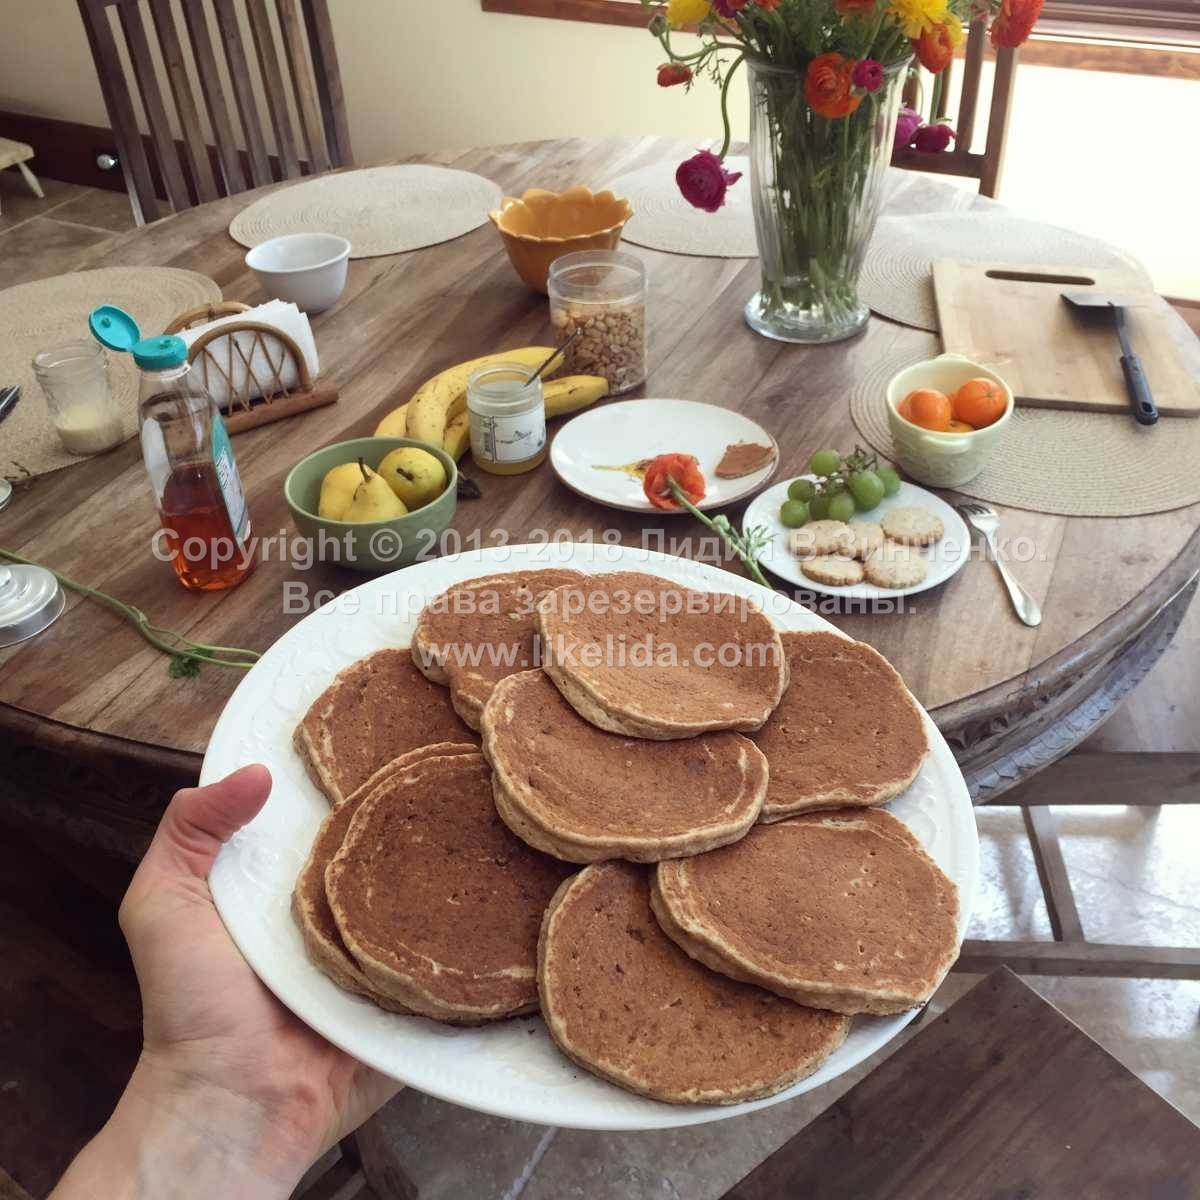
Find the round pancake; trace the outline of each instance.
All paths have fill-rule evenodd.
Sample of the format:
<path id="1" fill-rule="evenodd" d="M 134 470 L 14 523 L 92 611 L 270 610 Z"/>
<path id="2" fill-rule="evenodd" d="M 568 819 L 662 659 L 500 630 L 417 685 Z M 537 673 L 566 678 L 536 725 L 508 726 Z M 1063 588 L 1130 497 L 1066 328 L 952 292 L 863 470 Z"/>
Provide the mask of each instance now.
<path id="1" fill-rule="evenodd" d="M 753 601 L 730 594 L 699 592 L 651 575 L 634 572 L 614 572 L 588 578 L 583 585 L 556 589 L 538 604 L 538 627 L 542 637 L 543 667 L 568 702 L 584 719 L 607 731 L 645 739 L 670 740 L 722 729 L 749 731 L 759 729 L 778 703 L 788 680 L 778 632 Z"/>
<path id="2" fill-rule="evenodd" d="M 453 1023 L 476 1023 L 503 1018 L 536 1008 L 536 946 L 544 908 L 570 868 L 531 849 L 506 829 L 491 802 L 490 770 L 479 752 L 423 759 L 385 781 L 362 801 L 324 878 L 329 902 L 340 937 L 371 988 L 417 1013 Z"/>
<path id="3" fill-rule="evenodd" d="M 650 909 L 648 868 L 615 861 L 590 865 L 562 885 L 547 910 L 540 939 L 538 978 L 543 1016 L 554 1041 L 565 1054 L 582 1067 L 630 1091 L 673 1103 L 734 1103 L 771 1095 L 812 1073 L 845 1039 L 850 1023 L 847 1017 L 797 1005 L 705 969 L 680 950 L 662 933 Z"/>
<path id="4" fill-rule="evenodd" d="M 653 910 L 666 934 L 701 963 L 741 981 L 756 984 L 798 1003 L 817 1005 L 848 1014 L 897 1014 L 930 998 L 959 953 L 957 888 L 890 814 L 843 812 L 811 814 L 756 828 L 739 843 L 690 859 L 657 864 L 652 893 Z"/>
<path id="5" fill-rule="evenodd" d="M 325 887 L 325 871 L 341 846 L 352 819 L 363 801 L 379 786 L 384 785 L 390 777 L 427 758 L 477 753 L 472 744 L 437 743 L 411 752 L 392 761 L 329 813 L 316 834 L 308 857 L 297 878 L 292 897 L 292 913 L 301 933 L 309 959 L 336 984 L 345 990 L 368 997 L 384 1008 L 406 1013 L 404 1006 L 375 992 L 344 945 L 329 905 Z"/>
<path id="6" fill-rule="evenodd" d="M 496 808 L 511 830 L 537 848 L 575 863 L 615 858 L 646 862 L 698 853 L 739 839 L 756 822 L 767 788 L 767 761 L 752 741 L 735 732 L 719 732 L 677 741 L 643 741 L 605 732 L 579 717 L 543 671 L 527 671 L 498 682 L 482 715 L 483 751 L 493 767 Z"/>
<path id="7" fill-rule="evenodd" d="M 340 803 L 388 763 L 412 750 L 432 743 L 477 741 L 476 735 L 458 718 L 445 691 L 432 684 L 415 667 L 408 649 L 388 649 L 375 652 L 345 668 L 311 705 L 294 733 L 293 742 L 311 777 L 333 806 Z"/>
<path id="8" fill-rule="evenodd" d="M 458 583 L 429 602 L 419 615 L 412 643 L 413 661 L 427 678 L 449 688 L 455 712 L 473 729 L 478 730 L 482 711 L 496 683 L 508 675 L 538 666 L 539 656 L 536 646 L 536 605 L 548 590 L 585 579 L 579 572 L 562 569 L 543 569 L 486 576 Z"/>
<path id="9" fill-rule="evenodd" d="M 895 669 L 868 645 L 828 632 L 784 632 L 781 637 L 790 672 L 790 684 L 778 708 L 753 738 L 770 763 L 770 782 L 760 821 L 769 822 L 809 810 L 881 804 L 901 794 L 916 779 L 929 749 L 922 713 Z"/>

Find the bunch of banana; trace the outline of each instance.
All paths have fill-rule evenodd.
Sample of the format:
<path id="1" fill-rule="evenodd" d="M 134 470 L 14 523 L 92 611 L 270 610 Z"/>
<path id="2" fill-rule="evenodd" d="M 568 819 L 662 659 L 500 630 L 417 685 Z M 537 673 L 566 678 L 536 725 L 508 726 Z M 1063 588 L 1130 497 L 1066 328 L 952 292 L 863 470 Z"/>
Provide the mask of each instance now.
<path id="1" fill-rule="evenodd" d="M 486 356 L 451 367 L 426 381 L 407 404 L 398 407 L 383 418 L 375 430 L 375 436 L 406 436 L 441 445 L 457 461 L 469 447 L 469 422 L 466 410 L 466 387 L 472 372 L 491 363 L 513 362 L 532 368 L 537 367 L 554 352 L 550 347 L 530 347 Z M 580 410 L 608 394 L 608 382 L 602 377 L 580 375 L 545 381 L 543 387 L 547 417 L 551 418 Z M 545 373 L 552 373 L 562 363 L 560 358 L 548 365 Z"/>

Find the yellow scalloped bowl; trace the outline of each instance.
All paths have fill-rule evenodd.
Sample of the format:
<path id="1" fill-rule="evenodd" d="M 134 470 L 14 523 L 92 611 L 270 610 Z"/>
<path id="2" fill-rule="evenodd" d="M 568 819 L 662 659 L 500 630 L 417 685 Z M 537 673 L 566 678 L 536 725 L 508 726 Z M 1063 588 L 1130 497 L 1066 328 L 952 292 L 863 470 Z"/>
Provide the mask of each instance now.
<path id="1" fill-rule="evenodd" d="M 620 240 L 623 227 L 634 213 L 630 204 L 609 191 L 593 193 L 587 187 L 577 186 L 560 193 L 531 188 L 520 198 L 504 197 L 500 209 L 488 214 L 500 234 L 513 267 L 525 282 L 535 290 L 546 294 L 550 264 L 563 255 L 585 250 L 615 249 Z"/>

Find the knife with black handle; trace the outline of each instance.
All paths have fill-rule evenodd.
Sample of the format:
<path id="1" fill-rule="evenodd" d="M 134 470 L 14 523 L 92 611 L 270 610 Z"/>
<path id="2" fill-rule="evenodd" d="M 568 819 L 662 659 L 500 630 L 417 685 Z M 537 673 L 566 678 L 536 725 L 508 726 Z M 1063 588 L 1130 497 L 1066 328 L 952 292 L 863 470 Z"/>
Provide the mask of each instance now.
<path id="1" fill-rule="evenodd" d="M 1128 338 L 1126 313 L 1123 307 L 1113 306 L 1114 320 L 1122 351 L 1120 360 L 1135 418 L 1140 425 L 1154 425 L 1158 420 L 1159 416 L 1141 359 L 1134 351 Z"/>

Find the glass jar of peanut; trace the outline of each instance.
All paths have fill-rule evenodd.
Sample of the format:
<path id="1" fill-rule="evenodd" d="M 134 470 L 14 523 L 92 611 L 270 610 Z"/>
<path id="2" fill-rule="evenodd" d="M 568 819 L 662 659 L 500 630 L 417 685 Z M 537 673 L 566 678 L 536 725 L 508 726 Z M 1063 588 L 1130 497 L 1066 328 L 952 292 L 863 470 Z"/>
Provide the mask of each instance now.
<path id="1" fill-rule="evenodd" d="M 647 284 L 645 267 L 639 258 L 619 251 L 585 251 L 562 256 L 553 263 L 548 277 L 551 320 L 560 345 L 578 331 L 579 335 L 568 349 L 561 373 L 604 376 L 608 381 L 610 394 L 617 395 L 633 389 L 645 380 L 646 368 L 645 308 Z"/>

